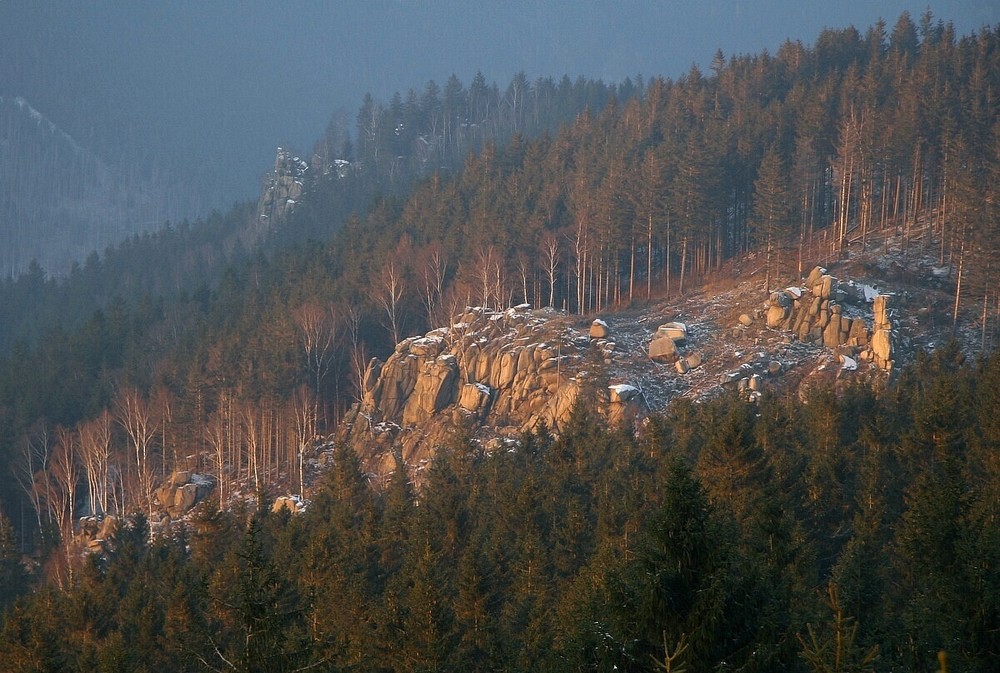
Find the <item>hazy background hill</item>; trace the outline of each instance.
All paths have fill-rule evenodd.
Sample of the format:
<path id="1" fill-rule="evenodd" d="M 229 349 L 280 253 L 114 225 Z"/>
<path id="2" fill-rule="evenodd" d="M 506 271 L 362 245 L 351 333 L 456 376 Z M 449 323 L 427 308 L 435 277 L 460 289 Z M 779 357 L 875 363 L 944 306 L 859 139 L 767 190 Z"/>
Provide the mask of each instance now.
<path id="1" fill-rule="evenodd" d="M 530 82 L 539 76 L 577 75 L 614 82 L 639 75 L 677 77 L 695 61 L 706 70 L 717 48 L 724 47 L 727 55 L 777 49 L 789 37 L 810 41 L 827 25 L 869 25 L 881 17 L 891 22 L 905 9 L 917 20 L 927 7 L 909 2 L 745 2 L 722 0 L 702 3 L 514 2 L 476 6 L 450 0 L 275 4 L 255 1 L 172 5 L 122 2 L 74 3 L 9 1 L 0 3 L 0 95 L 9 100 L 21 97 L 85 150 L 85 163 L 60 159 L 59 139 L 20 133 L 4 141 L 2 181 L 6 207 L 0 213 L 6 250 L 18 249 L 16 260 L 5 260 L 3 274 L 23 271 L 32 257 L 39 256 L 53 271 L 64 271 L 73 247 L 77 259 L 153 222 L 205 214 L 257 195 L 260 177 L 272 164 L 276 144 L 307 152 L 333 115 L 345 120 L 352 132 L 357 102 L 368 92 L 381 99 L 431 79 L 442 85 L 454 73 L 467 83 L 480 70 L 488 81 L 505 82 L 522 70 Z M 936 16 L 947 16 L 961 34 L 1000 20 L 1000 10 L 993 2 L 945 0 L 930 7 Z M 36 238 L 14 246 L 26 230 Z M 23 126 L 16 116 L 5 123 Z"/>
<path id="2" fill-rule="evenodd" d="M 885 23 L 858 22 L 747 55 L 722 54 L 677 76 L 603 82 L 557 73 L 411 78 L 402 94 L 365 96 L 357 113 L 335 116 L 313 151 L 267 154 L 269 198 L 128 239 L 55 280 L 36 264 L 16 280 L 0 281 L 0 660 L 11 670 L 340 670 L 418 673 L 432 670 L 649 671 L 673 667 L 759 671 L 874 670 L 930 670 L 944 647 L 954 670 L 992 672 L 1000 652 L 1000 547 L 995 517 L 1000 496 L 1000 357 L 1000 294 L 996 280 L 1000 217 L 1000 23 L 978 32 L 903 13 Z M 571 411 L 556 437 L 543 427 L 509 444 L 477 443 L 462 429 L 428 463 L 411 453 L 386 454 L 389 480 L 372 479 L 346 445 L 334 451 L 330 433 L 353 415 L 363 444 L 388 436 L 372 405 L 344 413 L 360 394 L 404 385 L 419 393 L 404 422 L 444 410 L 460 384 L 462 411 L 482 411 L 515 370 L 513 350 L 503 350 L 498 369 L 480 355 L 506 347 L 452 318 L 472 302 L 502 310 L 467 312 L 492 332 L 513 325 L 517 304 L 564 307 L 565 329 L 541 342 L 515 329 L 506 337 L 530 346 L 545 393 L 564 391 L 572 342 L 588 349 L 580 363 L 595 387 L 623 399 L 626 389 L 591 366 L 629 353 L 620 373 L 641 373 L 643 398 L 702 389 L 710 398 L 678 400 L 647 424 L 616 429 L 584 404 Z M 194 83 L 204 72 L 193 67 L 134 85 L 146 104 L 131 128 L 73 126 L 74 97 L 12 106 L 9 130 L 58 166 L 78 162 L 82 176 L 158 154 L 138 150 L 140 139 L 175 150 L 193 185 L 221 159 L 187 135 L 182 146 L 153 133 L 174 78 L 211 124 L 218 120 Z M 806 299 L 801 276 L 814 262 L 894 294 L 871 312 L 872 355 L 897 381 L 887 387 L 862 385 L 869 314 L 847 312 L 830 276 L 815 268 Z M 142 63 L 135 36 L 104 16 L 101 49 L 78 52 L 65 92 L 86 93 L 90 54 L 133 48 L 135 64 L 100 74 L 120 77 Z M 650 335 L 665 320 L 687 323 L 684 359 L 650 366 Z M 445 335 L 477 361 L 475 386 L 433 351 Z M 432 15 L 399 13 L 425 45 L 441 39 Z M 408 350 L 404 365 L 372 387 L 372 359 Z M 442 364 L 438 388 L 409 377 L 419 354 Z M 270 507 L 269 492 L 311 497 L 304 515 Z M 180 41 L 158 46 L 163 62 L 198 51 Z M 595 314 L 605 316 L 616 343 L 589 333 Z M 283 36 L 277 49 L 301 58 L 307 46 Z M 131 98 L 94 98 L 119 117 Z M 36 194 L 86 198 L 70 184 Z M 233 116 L 252 118 L 255 107 L 233 99 Z M 757 26 L 735 3 L 726 18 Z M 259 137 L 248 134 L 225 146 L 245 150 Z M 139 170 L 129 198 L 156 172 Z M 419 494 L 408 476 L 418 470 L 427 477 Z M 191 28 L 227 32 L 225 22 Z"/>
<path id="3" fill-rule="evenodd" d="M 65 275 L 74 260 L 78 261 L 90 251 L 104 249 L 135 233 L 159 228 L 169 221 L 177 221 L 204 211 L 207 202 L 192 193 L 185 180 L 177 175 L 168 175 L 156 163 L 129 153 L 101 154 L 98 150 L 84 145 L 31 105 L 30 101 L 19 97 L 0 97 L 0 195 L 0 277 L 17 276 L 24 273 L 33 259 L 53 274 Z"/>

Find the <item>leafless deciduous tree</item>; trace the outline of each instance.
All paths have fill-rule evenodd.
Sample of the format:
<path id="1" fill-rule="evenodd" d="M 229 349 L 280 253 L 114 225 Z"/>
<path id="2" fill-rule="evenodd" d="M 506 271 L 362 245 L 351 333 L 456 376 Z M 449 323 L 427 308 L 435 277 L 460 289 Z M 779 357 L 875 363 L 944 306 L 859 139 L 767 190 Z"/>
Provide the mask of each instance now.
<path id="1" fill-rule="evenodd" d="M 156 425 L 148 402 L 138 390 L 128 386 L 120 391 L 115 402 L 117 420 L 126 433 L 135 459 L 133 470 L 134 481 L 138 494 L 128 494 L 134 506 L 143 507 L 150 516 L 152 513 L 152 484 L 155 477 L 152 456 L 154 449 L 153 440 L 157 433 Z"/>
<path id="2" fill-rule="evenodd" d="M 391 335 L 394 344 L 400 342 L 401 312 L 401 305 L 404 294 L 404 286 L 402 270 L 394 260 L 388 260 L 375 279 L 371 289 L 371 297 L 374 302 L 383 312 L 386 320 L 385 325 Z"/>
<path id="3" fill-rule="evenodd" d="M 313 380 L 314 402 L 317 406 L 313 413 L 318 417 L 320 405 L 325 409 L 323 402 L 323 382 L 329 371 L 334 358 L 337 329 L 337 317 L 333 306 L 324 306 L 313 302 L 301 305 L 292 315 L 298 331 L 299 341 L 302 348 Z"/>
<path id="4" fill-rule="evenodd" d="M 55 513 L 59 528 L 67 541 L 72 537 L 76 503 L 76 494 L 79 478 L 77 459 L 78 442 L 76 434 L 71 430 L 58 426 L 55 435 L 55 441 L 49 473 L 53 486 L 49 492 L 52 498 L 50 505 Z"/>
<path id="5" fill-rule="evenodd" d="M 288 441 L 288 464 L 294 467 L 292 483 L 297 482 L 300 495 L 304 493 L 304 470 L 305 456 L 311 442 L 316 433 L 317 422 L 314 412 L 315 407 L 309 389 L 300 386 L 289 403 L 290 407 L 289 411 L 294 425 L 293 437 L 295 441 Z"/>
<path id="6" fill-rule="evenodd" d="M 225 390 L 220 392 L 216 410 L 209 418 L 204 430 L 206 441 L 213 451 L 215 468 L 217 477 L 217 486 L 220 507 L 224 507 L 230 494 L 229 475 L 230 467 L 234 464 L 237 429 L 234 420 L 234 401 L 231 393 Z"/>
<path id="7" fill-rule="evenodd" d="M 555 289 L 560 258 L 560 250 L 558 238 L 553 232 L 547 231 L 543 236 L 540 242 L 540 250 L 543 262 L 545 275 L 548 286 L 548 306 L 554 307 L 555 297 Z"/>
<path id="8" fill-rule="evenodd" d="M 480 306 L 487 307 L 501 308 L 505 303 L 504 280 L 504 273 L 501 256 L 491 244 L 479 250 L 477 254 L 475 263 L 476 267 L 475 274 L 479 297 Z"/>
<path id="9" fill-rule="evenodd" d="M 520 285 L 522 302 L 528 303 L 530 295 L 528 287 L 533 275 L 533 266 L 531 258 L 525 252 L 522 251 L 518 253 L 515 263 L 517 275 Z"/>
<path id="10" fill-rule="evenodd" d="M 48 472 L 51 453 L 51 440 L 48 426 L 43 422 L 38 422 L 21 441 L 21 451 L 14 468 L 14 476 L 35 510 L 37 525 L 44 536 L 43 511 L 49 524 L 53 524 L 53 511 L 47 504 L 52 501 L 48 489 L 49 485 Z"/>
<path id="11" fill-rule="evenodd" d="M 428 327 L 433 327 L 444 317 L 439 314 L 444 291 L 444 285 L 448 267 L 448 262 L 441 250 L 440 245 L 436 244 L 430 247 L 425 257 L 425 263 L 422 269 L 422 287 L 421 291 Z"/>
<path id="12" fill-rule="evenodd" d="M 362 314 L 358 308 L 352 305 L 348 307 L 346 314 L 347 329 L 351 344 L 351 354 L 350 354 L 352 377 L 358 399 L 363 395 L 363 384 L 364 374 L 367 364 L 367 358 L 365 346 L 360 335 Z"/>
<path id="13" fill-rule="evenodd" d="M 111 453 L 111 430 L 112 424 L 110 411 L 104 410 L 96 417 L 84 422 L 79 426 L 80 454 L 87 484 L 88 500 L 88 508 L 91 515 L 100 515 L 108 512 L 110 483 L 109 469 Z"/>

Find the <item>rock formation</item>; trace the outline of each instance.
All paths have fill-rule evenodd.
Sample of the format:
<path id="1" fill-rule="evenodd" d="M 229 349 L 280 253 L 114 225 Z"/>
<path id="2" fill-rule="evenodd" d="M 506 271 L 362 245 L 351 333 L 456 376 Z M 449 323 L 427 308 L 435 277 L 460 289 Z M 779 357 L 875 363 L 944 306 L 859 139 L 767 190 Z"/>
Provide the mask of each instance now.
<path id="1" fill-rule="evenodd" d="M 307 508 L 308 502 L 304 500 L 299 496 L 295 495 L 289 495 L 285 496 L 280 496 L 275 499 L 270 510 L 274 513 L 280 512 L 284 509 L 288 510 L 291 514 L 296 514 L 304 512 Z"/>
<path id="2" fill-rule="evenodd" d="M 279 146 L 277 150 L 273 172 L 265 176 L 257 208 L 256 220 L 259 229 L 266 230 L 273 228 L 284 222 L 300 200 L 303 193 L 305 176 L 309 168 L 308 163 Z"/>
<path id="3" fill-rule="evenodd" d="M 841 282 L 831 276 L 821 267 L 817 266 L 810 272 L 803 287 L 791 287 L 771 293 L 766 305 L 766 324 L 768 328 L 790 331 L 802 342 L 819 343 L 845 357 L 873 361 L 881 370 L 892 371 L 892 328 L 888 294 L 874 295 L 873 290 L 850 282 Z M 873 307 L 870 313 L 868 306 L 871 302 Z"/>
<path id="4" fill-rule="evenodd" d="M 718 320 L 732 308 L 734 296 L 685 298 L 684 306 L 658 307 L 627 318 L 586 320 L 550 309 L 534 310 L 525 305 L 502 311 L 470 307 L 450 325 L 401 341 L 385 362 L 373 358 L 363 376 L 361 400 L 345 415 L 334 440 L 356 450 L 369 473 L 382 478 L 394 470 L 397 450 L 419 484 L 420 472 L 440 445 L 476 442 L 486 450 L 508 450 L 522 432 L 544 426 L 557 434 L 564 429 L 578 400 L 599 412 L 611 424 L 634 420 L 653 410 L 663 410 L 671 399 L 684 395 L 695 399 L 731 388 L 753 401 L 768 388 L 800 385 L 806 377 L 835 380 L 861 366 L 872 375 L 891 370 L 893 356 L 892 319 L 888 296 L 877 297 L 873 288 L 839 281 L 817 266 L 803 285 L 774 292 L 764 306 L 740 315 L 739 325 L 728 331 Z"/>
<path id="5" fill-rule="evenodd" d="M 215 484 L 212 478 L 185 470 L 174 470 L 161 486 L 154 491 L 155 500 L 170 518 L 177 518 L 185 513 L 211 493 L 214 488 Z"/>
<path id="6" fill-rule="evenodd" d="M 649 344 L 648 353 L 651 359 L 659 359 L 672 360 L 679 356 L 678 347 L 686 342 L 687 336 L 687 327 L 684 323 L 676 322 L 672 322 L 661 325 L 658 329 Z"/>
<path id="7" fill-rule="evenodd" d="M 418 465 L 431 456 L 438 445 L 457 433 L 482 431 L 510 437 L 544 425 L 557 433 L 566 424 L 578 399 L 590 401 L 614 423 L 635 415 L 643 408 L 640 390 L 626 383 L 601 383 L 604 363 L 610 359 L 616 345 L 606 338 L 609 326 L 601 320 L 579 329 L 567 315 L 548 309 L 533 311 L 527 305 L 501 311 L 479 308 L 468 309 L 453 325 L 402 341 L 385 363 L 373 359 L 365 374 L 361 400 L 349 411 L 338 432 L 338 440 L 347 442 L 357 450 L 373 473 L 385 473 L 393 468 L 390 448 L 399 449 L 407 465 Z"/>

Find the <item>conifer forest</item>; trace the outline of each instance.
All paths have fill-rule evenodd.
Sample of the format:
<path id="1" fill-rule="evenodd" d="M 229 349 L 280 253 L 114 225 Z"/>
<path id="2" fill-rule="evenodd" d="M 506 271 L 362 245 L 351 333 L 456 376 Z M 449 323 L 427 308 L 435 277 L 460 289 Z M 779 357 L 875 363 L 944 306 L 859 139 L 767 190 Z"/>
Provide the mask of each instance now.
<path id="1" fill-rule="evenodd" d="M 517 75 L 506 86 L 453 76 L 380 101 L 367 95 L 352 120 L 336 116 L 309 154 L 297 204 L 279 219 L 252 202 L 132 237 L 55 276 L 37 264 L 0 287 L 0 671 L 623 671 L 995 671 L 1000 661 L 1000 357 L 992 351 L 1000 324 L 1000 26 L 964 35 L 929 13 L 862 28 L 826 29 L 812 45 L 788 40 L 773 54 L 716 55 L 708 71 L 612 82 Z M 570 315 L 593 316 L 691 292 L 751 259 L 764 291 L 802 277 L 813 266 L 877 247 L 889 239 L 945 270 L 946 322 L 975 321 L 974 348 L 956 341 L 916 355 L 887 382 L 765 394 L 753 403 L 727 392 L 706 400 L 678 399 L 640 424 L 609 427 L 583 400 L 566 427 L 526 430 L 511 450 L 490 451 L 461 433 L 441 447 L 418 485 L 399 455 L 391 480 L 372 481 L 353 450 L 330 439 L 364 387 L 367 362 L 391 353 L 398 341 L 447 324 L 467 306 L 551 306 Z M 154 493 L 180 470 L 205 476 L 211 493 L 182 518 L 163 520 Z M 81 527 L 113 518 L 118 526 L 95 548 L 80 543 Z M 271 506 L 285 492 L 308 499 L 302 513 Z M 305 451 L 327 452 L 323 470 L 307 469 Z"/>

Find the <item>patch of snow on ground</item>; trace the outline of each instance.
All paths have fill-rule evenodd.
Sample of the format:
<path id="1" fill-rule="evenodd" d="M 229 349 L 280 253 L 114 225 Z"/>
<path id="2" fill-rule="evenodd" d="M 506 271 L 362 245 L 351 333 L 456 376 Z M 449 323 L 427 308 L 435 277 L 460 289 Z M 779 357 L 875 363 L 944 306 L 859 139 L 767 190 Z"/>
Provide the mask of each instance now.
<path id="1" fill-rule="evenodd" d="M 414 346 L 420 347 L 433 346 L 439 346 L 443 344 L 444 340 L 441 336 L 428 333 L 426 336 L 415 339 L 411 343 L 411 348 Z"/>
<path id="2" fill-rule="evenodd" d="M 873 302 L 875 297 L 882 293 L 878 289 L 870 285 L 864 284 L 860 284 L 864 294 L 866 302 L 871 303 Z"/>
<path id="3" fill-rule="evenodd" d="M 189 483 L 195 484 L 197 486 L 202 486 L 209 487 L 215 484 L 215 480 L 212 476 L 196 473 L 192 473 L 190 476 Z"/>

